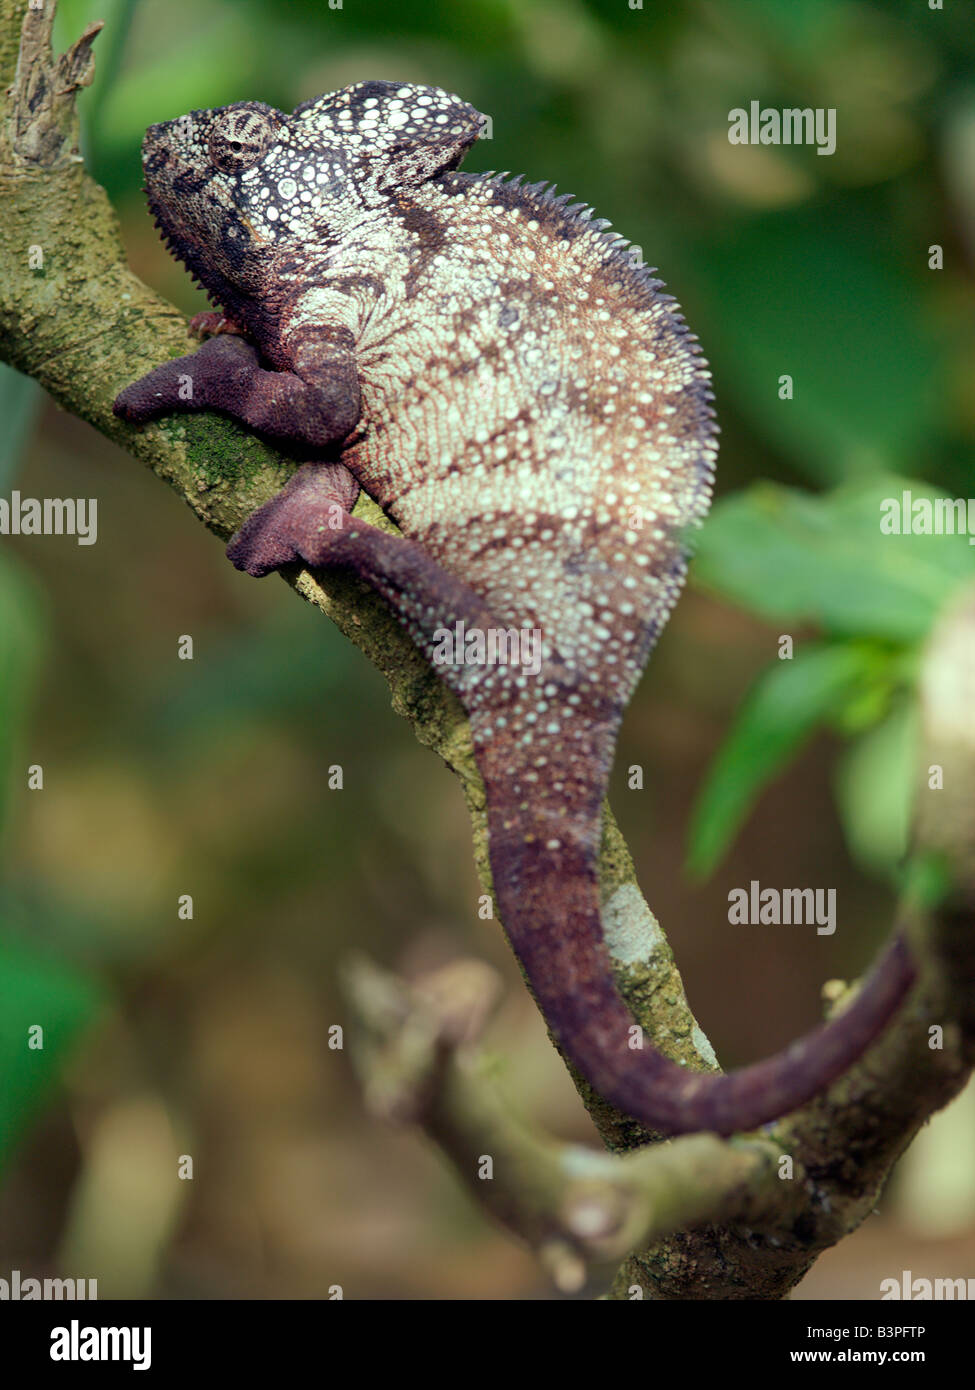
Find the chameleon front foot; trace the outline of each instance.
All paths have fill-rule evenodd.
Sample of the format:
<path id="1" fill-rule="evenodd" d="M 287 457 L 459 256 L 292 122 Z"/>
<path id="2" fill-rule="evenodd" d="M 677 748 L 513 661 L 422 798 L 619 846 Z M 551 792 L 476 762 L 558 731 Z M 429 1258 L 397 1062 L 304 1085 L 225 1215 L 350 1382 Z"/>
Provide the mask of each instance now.
<path id="1" fill-rule="evenodd" d="M 232 539 L 226 552 L 235 567 L 255 577 L 261 577 L 289 564 L 299 562 L 315 567 L 323 564 L 334 541 L 339 535 L 358 494 L 358 486 L 347 468 L 340 464 L 310 463 L 299 468 L 282 491 L 251 515 Z"/>
<path id="2" fill-rule="evenodd" d="M 257 372 L 258 354 L 254 347 L 236 336 L 223 335 L 209 339 L 197 351 L 165 362 L 125 388 L 112 404 L 115 415 L 131 423 L 142 424 L 160 414 L 174 410 L 195 410 L 213 407 L 232 412 L 235 402 L 246 401 L 249 387 Z"/>
<path id="3" fill-rule="evenodd" d="M 269 437 L 318 450 L 338 444 L 356 427 L 360 412 L 359 388 L 353 362 L 341 353 L 329 358 L 324 381 L 306 380 L 295 372 L 263 369 L 256 348 L 237 334 L 236 325 L 208 338 L 197 351 L 164 363 L 124 389 L 112 404 L 115 415 L 138 425 L 166 412 L 214 409 Z"/>

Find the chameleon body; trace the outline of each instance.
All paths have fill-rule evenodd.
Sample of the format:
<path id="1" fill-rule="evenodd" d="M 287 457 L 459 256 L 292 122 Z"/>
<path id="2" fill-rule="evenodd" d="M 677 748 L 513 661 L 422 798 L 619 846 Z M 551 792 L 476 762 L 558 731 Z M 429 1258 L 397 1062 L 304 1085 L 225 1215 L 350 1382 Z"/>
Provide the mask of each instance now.
<path id="1" fill-rule="evenodd" d="M 708 370 L 673 301 L 606 223 L 540 184 L 456 171 L 485 119 L 468 104 L 438 89 L 367 81 L 306 104 L 289 116 L 250 101 L 149 128 L 143 156 L 150 207 L 171 249 L 206 287 L 227 318 L 196 353 L 165 363 L 120 393 L 115 412 L 136 423 L 168 410 L 215 409 L 304 452 L 306 460 L 281 493 L 249 518 L 227 548 L 234 565 L 258 576 L 292 563 L 352 569 L 379 590 L 430 659 L 444 630 L 539 631 L 543 658 L 537 675 L 512 662 L 437 666 L 466 708 L 486 793 L 491 871 L 506 930 L 561 1049 L 605 1097 L 658 1133 L 750 1129 L 803 1103 L 847 1067 L 880 1030 L 912 982 L 913 966 L 898 939 L 845 1013 L 776 1057 L 727 1076 L 691 1074 L 650 1048 L 631 1049 L 633 1020 L 615 989 L 601 927 L 598 872 L 601 809 L 622 712 L 684 582 L 683 532 L 707 511 L 717 442 Z M 397 523 L 402 537 L 384 533 L 349 515 L 361 485 Z"/>

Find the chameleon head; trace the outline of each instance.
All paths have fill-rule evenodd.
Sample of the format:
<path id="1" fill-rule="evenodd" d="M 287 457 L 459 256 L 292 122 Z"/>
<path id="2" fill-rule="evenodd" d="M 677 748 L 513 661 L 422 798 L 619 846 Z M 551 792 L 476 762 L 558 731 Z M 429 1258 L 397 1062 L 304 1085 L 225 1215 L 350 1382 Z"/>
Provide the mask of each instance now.
<path id="1" fill-rule="evenodd" d="M 437 88 L 370 80 L 303 104 L 289 117 L 259 102 L 244 102 L 218 109 L 198 111 L 148 129 L 143 144 L 143 165 L 151 210 L 172 250 L 225 303 L 227 286 L 257 293 L 269 253 L 291 243 L 326 245 L 400 189 L 417 185 L 457 165 L 480 132 L 486 119 L 470 105 Z"/>

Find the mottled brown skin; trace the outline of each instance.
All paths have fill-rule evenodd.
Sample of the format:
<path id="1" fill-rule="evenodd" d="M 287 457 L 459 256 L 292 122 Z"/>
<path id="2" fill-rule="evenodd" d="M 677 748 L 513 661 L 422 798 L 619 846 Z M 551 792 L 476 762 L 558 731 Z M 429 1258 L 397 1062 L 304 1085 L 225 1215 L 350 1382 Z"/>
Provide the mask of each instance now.
<path id="1" fill-rule="evenodd" d="M 223 311 L 194 321 L 210 338 L 197 352 L 160 366 L 120 393 L 115 412 L 139 423 L 167 410 L 215 409 L 311 456 L 280 494 L 248 519 L 227 550 L 235 566 L 258 576 L 292 563 L 353 570 L 376 588 L 432 662 L 444 629 L 539 631 L 545 656 L 535 676 L 515 664 L 437 666 L 466 708 L 487 793 L 491 867 L 506 930 L 560 1045 L 602 1095 L 658 1132 L 733 1132 L 773 1120 L 809 1099 L 847 1067 L 880 1031 L 913 981 L 913 965 L 897 939 L 848 1011 L 778 1056 L 726 1077 L 687 1072 L 649 1047 L 630 1049 L 632 1020 L 614 987 L 600 919 L 598 869 L 600 813 L 622 712 L 682 585 L 685 568 L 683 533 L 707 511 L 716 444 L 708 371 L 671 298 L 590 210 L 535 185 L 455 171 L 484 121 L 472 107 L 437 89 L 364 82 L 284 114 L 255 102 L 199 113 L 148 130 L 143 153 L 149 201 L 165 238 Z M 405 538 L 389 536 L 349 515 L 361 484 L 397 522 Z"/>

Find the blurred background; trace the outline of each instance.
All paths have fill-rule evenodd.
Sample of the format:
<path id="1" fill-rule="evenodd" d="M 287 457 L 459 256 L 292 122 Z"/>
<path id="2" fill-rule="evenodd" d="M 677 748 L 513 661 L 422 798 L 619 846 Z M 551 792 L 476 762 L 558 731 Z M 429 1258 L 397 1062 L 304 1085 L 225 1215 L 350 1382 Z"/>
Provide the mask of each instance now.
<path id="1" fill-rule="evenodd" d="M 86 161 L 117 207 L 133 269 L 191 315 L 206 305 L 157 238 L 142 201 L 139 150 L 144 127 L 190 110 L 256 98 L 283 108 L 366 77 L 443 85 L 492 116 L 492 138 L 471 151 L 466 169 L 511 169 L 577 194 L 635 243 L 677 296 L 713 367 L 722 438 L 717 505 L 699 540 L 691 581 L 624 722 L 612 797 L 649 901 L 669 934 L 695 1012 L 728 1068 L 760 1058 L 818 1020 L 822 981 L 863 970 L 890 927 L 904 849 L 913 767 L 913 695 L 918 653 L 939 607 L 975 570 L 966 538 L 880 537 L 878 500 L 901 492 L 969 496 L 975 438 L 975 27 L 970 6 L 814 0 L 629 5 L 618 0 L 351 0 L 334 10 L 320 0 L 61 0 L 58 49 L 101 17 L 95 85 L 80 95 Z M 350 1298 L 549 1298 L 533 1258 L 479 1213 L 423 1137 L 369 1118 L 344 1053 L 328 1050 L 328 1027 L 348 1022 L 336 975 L 351 949 L 410 975 L 467 953 L 493 963 L 508 989 L 488 1039 L 511 1103 L 560 1136 L 597 1142 L 494 925 L 478 920 L 468 821 L 455 780 L 390 710 L 386 686 L 358 652 L 279 582 L 248 580 L 159 481 L 12 371 L 3 371 L 1 495 L 98 497 L 99 543 L 81 548 L 69 537 L 4 538 L 0 555 L 0 849 L 0 1271 L 97 1277 L 101 1297 L 324 1297 L 338 1283 Z M 874 1299 L 887 1276 L 975 1277 L 975 1107 L 970 1090 L 926 1128 L 900 1165 L 876 1215 L 808 1274 L 798 1297 Z M 728 925 L 728 891 L 750 883 L 836 888 L 838 930 Z M 760 104 L 836 108 L 837 151 L 729 144 L 728 112 Z M 24 1052 L 25 1029 L 45 1021 L 45 1050 Z M 175 1181 L 177 1154 L 193 1155 L 193 1181 Z M 44 767 L 44 791 L 28 790 L 27 767 Z M 194 660 L 176 659 L 180 635 L 194 637 Z M 777 660 L 781 635 L 795 639 L 794 661 Z M 331 764 L 343 765 L 344 789 L 327 789 Z M 627 787 L 631 766 L 643 768 L 643 790 Z"/>

